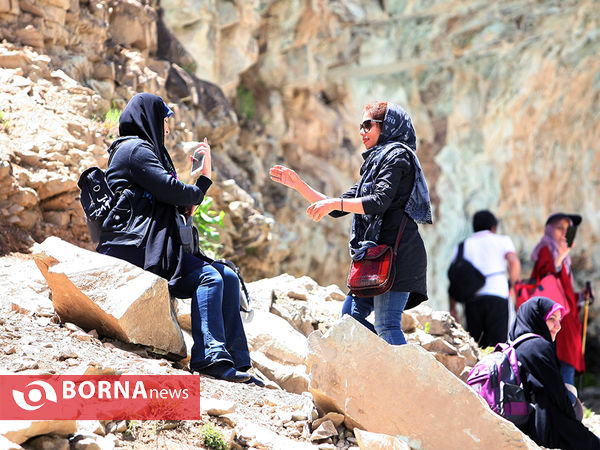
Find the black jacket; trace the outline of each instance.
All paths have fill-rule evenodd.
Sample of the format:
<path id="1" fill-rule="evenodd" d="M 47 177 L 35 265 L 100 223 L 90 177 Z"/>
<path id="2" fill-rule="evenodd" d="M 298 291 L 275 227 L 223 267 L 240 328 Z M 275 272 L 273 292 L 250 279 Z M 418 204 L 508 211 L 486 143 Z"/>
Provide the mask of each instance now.
<path id="1" fill-rule="evenodd" d="M 122 195 L 104 223 L 98 251 L 125 259 L 168 280 L 171 293 L 178 296 L 177 285 L 182 276 L 183 250 L 180 243 L 176 220 L 177 206 L 200 204 L 211 182 L 208 178 L 201 176 L 194 185 L 188 185 L 178 180 L 172 161 L 164 145 L 164 119 L 166 115 L 166 106 L 161 98 L 155 95 L 144 93 L 133 96 L 121 115 L 119 125 L 120 138 L 109 148 L 112 158 L 106 173 L 108 184 L 114 192 L 122 192 Z"/>
<path id="2" fill-rule="evenodd" d="M 409 149 L 402 152 L 394 152 L 393 157 L 387 158 L 378 170 L 367 167 L 363 174 L 363 185 L 373 192 L 363 198 L 363 207 L 366 214 L 375 215 L 383 214 L 381 228 L 377 244 L 394 245 L 405 208 L 413 187 L 415 176 L 415 166 Z M 392 291 L 411 292 L 405 309 L 416 306 L 427 298 L 426 275 L 427 257 L 423 241 L 418 231 L 417 223 L 411 218 L 407 216 L 407 222 L 398 249 L 396 261 L 396 275 Z M 342 195 L 343 198 L 355 198 L 359 182 Z M 345 214 L 334 210 L 330 215 L 334 217 L 339 217 Z"/>
<path id="3" fill-rule="evenodd" d="M 101 245 L 143 245 L 157 204 L 161 203 L 176 206 L 183 206 L 201 203 L 206 192 L 213 182 L 206 177 L 200 176 L 194 185 L 189 185 L 180 181 L 162 165 L 149 142 L 130 136 L 116 139 L 108 150 L 111 157 L 111 162 L 106 172 L 108 185 L 113 191 L 121 193 L 116 205 L 111 211 L 103 225 Z"/>

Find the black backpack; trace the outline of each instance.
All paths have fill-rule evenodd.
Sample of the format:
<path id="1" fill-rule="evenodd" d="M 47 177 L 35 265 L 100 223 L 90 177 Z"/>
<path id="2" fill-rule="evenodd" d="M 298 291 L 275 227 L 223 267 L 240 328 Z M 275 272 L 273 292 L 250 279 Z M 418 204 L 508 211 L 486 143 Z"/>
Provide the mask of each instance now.
<path id="1" fill-rule="evenodd" d="M 470 262 L 463 257 L 464 241 L 459 244 L 456 258 L 451 264 L 448 270 L 447 275 L 450 282 L 448 292 L 450 297 L 459 302 L 464 303 L 468 300 L 473 297 L 476 292 L 485 284 L 486 277 Z"/>
<path id="2" fill-rule="evenodd" d="M 102 224 L 108 215 L 114 205 L 116 197 L 106 182 L 105 172 L 97 167 L 91 167 L 82 173 L 78 181 L 78 185 L 81 191 L 80 200 L 84 211 L 89 232 L 93 242 L 98 243 L 100 238 L 101 228 Z"/>
<path id="3" fill-rule="evenodd" d="M 82 172 L 77 183 L 80 190 L 80 201 L 86 218 L 86 222 L 92 241 L 98 243 L 100 239 L 102 225 L 104 221 L 120 196 L 120 192 L 114 193 L 107 184 L 105 171 L 97 167 L 91 167 Z M 110 166 L 112 159 L 122 144 L 112 152 L 106 167 Z M 137 144 L 138 139 L 127 139 L 128 143 Z"/>

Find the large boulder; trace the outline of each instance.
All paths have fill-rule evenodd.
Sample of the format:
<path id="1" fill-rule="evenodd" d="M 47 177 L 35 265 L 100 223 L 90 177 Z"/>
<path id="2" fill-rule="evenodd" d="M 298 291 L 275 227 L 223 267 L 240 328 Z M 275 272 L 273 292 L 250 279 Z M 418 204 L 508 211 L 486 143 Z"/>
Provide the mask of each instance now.
<path id="1" fill-rule="evenodd" d="M 309 336 L 310 391 L 313 395 L 317 406 L 325 412 L 336 411 L 346 414 L 346 425 L 372 432 L 396 436 L 401 435 L 421 442 L 423 448 L 468 449 L 530 449 L 538 447 L 512 424 L 494 413 L 479 396 L 450 372 L 429 353 L 418 345 L 391 346 L 349 316 L 345 316 L 324 335 L 317 331 Z M 452 430 L 452 439 L 448 438 L 448 430 Z"/>
<path id="2" fill-rule="evenodd" d="M 181 330 L 176 320 L 169 294 L 166 280 L 124 261 L 80 248 L 55 237 L 50 237 L 41 244 L 34 247 L 35 261 L 51 289 L 54 308 L 62 320 L 74 323 L 87 331 L 95 328 L 100 335 L 113 337 L 122 341 L 149 346 L 162 353 L 169 353 L 179 356 L 186 356 L 186 348 Z"/>
<path id="3" fill-rule="evenodd" d="M 244 320 L 244 326 L 253 364 L 257 368 L 270 380 L 274 382 L 288 392 L 301 393 L 307 391 L 309 382 L 306 364 L 308 356 L 308 347 L 306 338 L 296 330 L 284 319 L 268 312 L 256 309 L 250 317 Z"/>
<path id="4" fill-rule="evenodd" d="M 28 420 L 4 420 L 0 422 L 0 436 L 3 436 L 10 441 L 19 444 L 24 442 L 33 437 L 48 434 L 64 436 L 75 433 L 77 429 L 75 420 L 36 420 L 32 421 Z"/>

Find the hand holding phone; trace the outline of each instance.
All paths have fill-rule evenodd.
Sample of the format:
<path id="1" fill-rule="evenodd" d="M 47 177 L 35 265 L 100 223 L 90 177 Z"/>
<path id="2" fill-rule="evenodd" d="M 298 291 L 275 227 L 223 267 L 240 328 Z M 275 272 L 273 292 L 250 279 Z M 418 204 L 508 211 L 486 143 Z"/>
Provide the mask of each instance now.
<path id="1" fill-rule="evenodd" d="M 197 153 L 196 151 L 192 157 L 192 162 L 191 173 L 192 175 L 203 167 L 204 163 L 204 159 L 205 155 L 202 153 Z"/>
<path id="2" fill-rule="evenodd" d="M 197 144 L 193 154 L 190 158 L 192 161 L 191 175 L 194 176 L 198 175 L 201 173 L 206 176 L 210 177 L 211 167 L 210 160 L 210 146 L 206 137 L 205 137 L 203 141 Z"/>

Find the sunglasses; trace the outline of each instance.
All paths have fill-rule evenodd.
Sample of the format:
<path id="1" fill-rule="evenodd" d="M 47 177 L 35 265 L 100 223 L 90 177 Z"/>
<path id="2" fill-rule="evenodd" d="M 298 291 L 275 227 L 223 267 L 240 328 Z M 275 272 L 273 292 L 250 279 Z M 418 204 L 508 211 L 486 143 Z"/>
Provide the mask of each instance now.
<path id="1" fill-rule="evenodd" d="M 384 122 L 382 120 L 368 119 L 366 120 L 364 120 L 360 125 L 360 131 L 364 130 L 365 132 L 369 132 L 371 129 L 373 125 L 373 123 L 380 123 Z"/>

